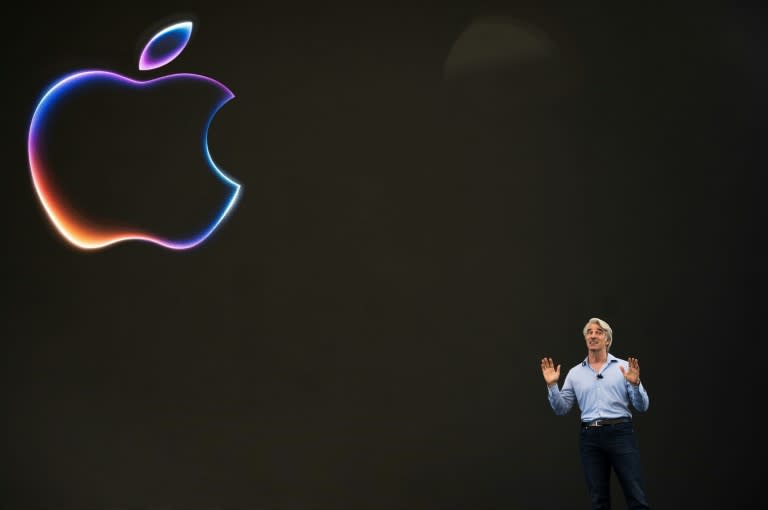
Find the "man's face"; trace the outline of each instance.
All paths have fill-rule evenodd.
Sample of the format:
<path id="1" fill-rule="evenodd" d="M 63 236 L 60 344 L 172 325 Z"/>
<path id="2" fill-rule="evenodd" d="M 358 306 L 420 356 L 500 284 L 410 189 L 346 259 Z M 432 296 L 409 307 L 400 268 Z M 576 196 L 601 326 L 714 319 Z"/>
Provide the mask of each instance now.
<path id="1" fill-rule="evenodd" d="M 587 327 L 587 331 L 585 337 L 586 343 L 588 350 L 593 351 L 607 350 L 608 344 L 607 336 L 605 330 L 601 328 L 599 324 L 595 323 L 590 323 Z"/>

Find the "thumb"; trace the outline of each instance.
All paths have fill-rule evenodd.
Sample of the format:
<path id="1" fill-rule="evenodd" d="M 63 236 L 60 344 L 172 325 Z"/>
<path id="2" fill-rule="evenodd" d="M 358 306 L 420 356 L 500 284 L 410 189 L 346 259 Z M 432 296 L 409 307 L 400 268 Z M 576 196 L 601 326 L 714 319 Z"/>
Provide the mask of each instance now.
<path id="1" fill-rule="evenodd" d="M 561 366 L 559 363 L 556 369 L 556 373 L 559 375 L 560 374 L 560 370 Z"/>
<path id="2" fill-rule="evenodd" d="M 626 372 L 623 366 L 619 366 L 620 370 L 623 375 L 626 375 Z"/>

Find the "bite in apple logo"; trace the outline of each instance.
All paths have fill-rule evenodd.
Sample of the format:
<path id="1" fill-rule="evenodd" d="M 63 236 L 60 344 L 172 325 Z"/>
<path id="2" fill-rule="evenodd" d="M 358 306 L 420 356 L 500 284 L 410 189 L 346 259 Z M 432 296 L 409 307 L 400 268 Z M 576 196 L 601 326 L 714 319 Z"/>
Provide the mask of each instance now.
<path id="1" fill-rule="evenodd" d="M 40 99 L 33 113 L 28 134 L 28 153 L 32 182 L 42 206 L 55 228 L 68 242 L 81 249 L 91 250 L 106 247 L 123 241 L 134 240 L 150 242 L 173 250 L 187 249 L 198 245 L 207 239 L 233 210 L 240 196 L 242 186 L 223 173 L 213 161 L 208 148 L 208 131 L 213 118 L 222 106 L 235 96 L 228 88 L 212 78 L 203 75 L 184 73 L 166 75 L 145 81 L 139 81 L 110 71 L 100 70 L 84 70 L 69 74 L 55 81 Z M 160 234 L 140 225 L 126 228 L 118 228 L 87 212 L 60 184 L 56 166 L 46 155 L 44 147 L 55 142 L 52 125 L 62 106 L 73 97 L 82 97 L 95 91 L 102 93 L 118 91 L 123 94 L 137 94 L 161 88 L 191 86 L 213 89 L 213 103 L 202 126 L 199 150 L 206 166 L 226 189 L 224 203 L 218 202 L 216 214 L 205 220 L 205 227 L 196 226 L 194 230 L 171 237 Z M 176 58 L 184 49 L 191 37 L 193 25 L 192 21 L 184 21 L 167 27 L 155 34 L 146 45 L 139 59 L 139 70 L 146 71 L 161 67 Z M 87 151 L 87 147 L 77 147 L 76 150 Z M 130 140 L 118 142 L 130 144 Z"/>

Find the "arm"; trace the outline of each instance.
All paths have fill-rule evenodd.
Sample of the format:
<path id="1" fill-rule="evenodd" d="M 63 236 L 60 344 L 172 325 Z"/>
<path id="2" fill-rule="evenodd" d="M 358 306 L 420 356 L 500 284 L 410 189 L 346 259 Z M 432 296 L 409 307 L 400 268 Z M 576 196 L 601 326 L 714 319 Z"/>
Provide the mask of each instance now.
<path id="1" fill-rule="evenodd" d="M 572 408 L 574 400 L 574 391 L 567 376 L 561 391 L 558 387 L 558 382 L 560 374 L 560 365 L 555 366 L 551 358 L 543 358 L 541 362 L 542 373 L 548 388 L 548 399 L 551 407 L 556 415 L 564 415 Z"/>
<path id="2" fill-rule="evenodd" d="M 626 380 L 628 397 L 633 407 L 639 412 L 646 412 L 649 406 L 649 397 L 640 380 L 640 372 L 639 361 L 635 358 L 630 357 L 628 360 L 628 368 L 625 370 L 623 366 L 619 367 Z"/>

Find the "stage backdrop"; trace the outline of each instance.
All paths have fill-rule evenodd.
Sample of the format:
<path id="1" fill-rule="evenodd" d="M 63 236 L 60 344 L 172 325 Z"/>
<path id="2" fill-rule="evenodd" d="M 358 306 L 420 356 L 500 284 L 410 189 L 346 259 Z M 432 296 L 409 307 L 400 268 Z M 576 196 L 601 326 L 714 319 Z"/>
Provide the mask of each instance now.
<path id="1" fill-rule="evenodd" d="M 765 455 L 761 421 L 764 347 L 764 147 L 766 31 L 758 10 L 617 8 L 493 5 L 371 7 L 334 4 L 228 6 L 218 3 L 96 6 L 27 3 L 6 17 L 3 30 L 2 301 L 2 507 L 10 509 L 202 509 L 316 510 L 575 509 L 589 507 L 578 458 L 578 410 L 557 418 L 549 408 L 538 360 L 549 355 L 566 370 L 586 356 L 581 330 L 588 317 L 602 317 L 614 327 L 613 355 L 638 357 L 651 408 L 634 419 L 654 508 L 753 508 L 764 472 L 745 463 Z M 154 33 L 182 20 L 194 22 L 189 42 L 175 59 L 156 69 L 138 71 L 139 56 Z M 70 74 L 97 69 L 126 77 L 87 85 L 54 104 L 43 100 L 47 89 Z M 131 234 L 140 230 L 176 246 L 130 240 L 90 250 L 77 245 L 94 232 Z M 188 72 L 215 80 L 139 87 L 135 82 Z M 68 238 L 51 218 L 55 208 L 74 225 Z M 29 137 L 35 108 L 42 122 L 39 139 Z M 29 153 L 47 164 L 35 181 Z M 52 207 L 41 183 L 62 202 Z M 227 89 L 233 96 L 211 117 Z"/>

